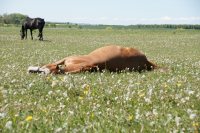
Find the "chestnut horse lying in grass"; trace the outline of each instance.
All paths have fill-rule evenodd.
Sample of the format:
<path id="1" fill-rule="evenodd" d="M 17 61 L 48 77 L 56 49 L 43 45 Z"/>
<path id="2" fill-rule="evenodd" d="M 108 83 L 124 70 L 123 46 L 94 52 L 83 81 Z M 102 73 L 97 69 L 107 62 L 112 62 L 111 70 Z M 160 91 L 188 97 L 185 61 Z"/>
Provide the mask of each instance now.
<path id="1" fill-rule="evenodd" d="M 116 72 L 124 70 L 132 71 L 136 71 L 140 72 L 145 70 L 149 71 L 159 67 L 155 64 L 147 60 L 146 56 L 141 52 L 138 50 L 134 48 L 124 47 L 113 45 L 109 45 L 111 46 L 107 46 L 99 48 L 93 51 L 87 55 L 84 55 L 70 56 L 53 63 L 45 65 L 38 69 L 33 71 L 29 68 L 28 72 L 42 72 L 46 74 L 53 73 L 53 74 L 68 73 L 78 73 L 86 71 L 98 71 L 107 70 L 112 72 Z"/>

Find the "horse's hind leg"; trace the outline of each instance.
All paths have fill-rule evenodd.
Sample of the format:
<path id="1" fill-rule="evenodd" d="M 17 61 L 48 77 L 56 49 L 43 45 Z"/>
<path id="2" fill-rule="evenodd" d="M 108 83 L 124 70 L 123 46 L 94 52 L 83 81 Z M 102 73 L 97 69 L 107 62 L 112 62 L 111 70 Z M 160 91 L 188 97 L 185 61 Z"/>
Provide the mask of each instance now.
<path id="1" fill-rule="evenodd" d="M 40 31 L 38 35 L 39 39 L 40 41 L 41 39 L 41 35 Z"/>
<path id="2" fill-rule="evenodd" d="M 39 40 L 43 40 L 43 38 L 42 29 L 39 29 L 39 35 L 38 33 Z"/>
<path id="3" fill-rule="evenodd" d="M 40 36 L 40 40 L 43 41 L 43 33 L 41 31 Z"/>
<path id="4" fill-rule="evenodd" d="M 32 31 L 32 29 L 30 29 L 31 37 L 32 41 L 33 40 Z"/>

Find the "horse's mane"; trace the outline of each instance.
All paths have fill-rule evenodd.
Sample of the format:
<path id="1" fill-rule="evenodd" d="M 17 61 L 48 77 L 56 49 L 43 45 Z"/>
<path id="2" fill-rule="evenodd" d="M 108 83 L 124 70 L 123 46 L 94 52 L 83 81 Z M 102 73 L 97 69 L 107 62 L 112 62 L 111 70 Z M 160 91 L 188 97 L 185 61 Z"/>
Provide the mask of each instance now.
<path id="1" fill-rule="evenodd" d="M 25 20 L 27 21 L 30 20 L 34 20 L 32 18 L 28 17 L 27 16 Z"/>

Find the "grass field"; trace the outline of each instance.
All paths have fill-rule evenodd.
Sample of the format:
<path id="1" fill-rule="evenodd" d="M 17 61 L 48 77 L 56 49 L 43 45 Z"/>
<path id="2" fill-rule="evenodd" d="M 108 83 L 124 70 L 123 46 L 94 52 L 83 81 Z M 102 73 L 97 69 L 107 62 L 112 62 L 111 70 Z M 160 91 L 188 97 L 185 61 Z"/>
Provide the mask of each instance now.
<path id="1" fill-rule="evenodd" d="M 0 26 L 0 128 L 0 132 L 57 132 L 141 132 L 200 132 L 200 30 L 172 30 L 156 29 L 116 30 L 108 29 L 103 30 L 75 29 L 44 29 L 44 41 L 40 41 L 36 40 L 37 32 L 34 32 L 34 38 L 33 42 L 28 35 L 28 40 L 20 40 L 19 32 L 20 28 L 10 27 L 4 28 Z M 79 54 L 85 54 L 97 48 L 108 44 L 115 44 L 123 46 L 129 46 L 138 48 L 146 54 L 148 59 L 163 67 L 168 67 L 170 71 L 163 73 L 156 71 L 139 73 L 135 72 L 110 73 L 106 72 L 87 73 L 60 75 L 46 75 L 28 74 L 26 69 L 30 66 L 38 66 L 49 63 L 70 55 Z"/>

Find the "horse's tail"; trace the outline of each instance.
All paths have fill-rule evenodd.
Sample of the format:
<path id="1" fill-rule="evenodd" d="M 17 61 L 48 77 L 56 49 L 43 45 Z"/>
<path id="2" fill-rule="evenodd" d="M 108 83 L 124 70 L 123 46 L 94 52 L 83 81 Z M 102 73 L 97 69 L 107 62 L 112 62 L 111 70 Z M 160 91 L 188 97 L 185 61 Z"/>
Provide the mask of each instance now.
<path id="1" fill-rule="evenodd" d="M 44 27 L 45 23 L 44 19 L 38 19 L 38 25 L 41 25 L 41 27 Z"/>

